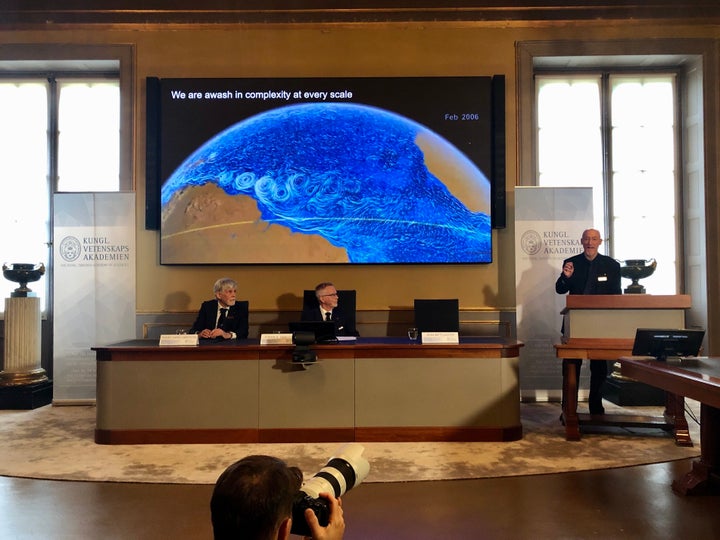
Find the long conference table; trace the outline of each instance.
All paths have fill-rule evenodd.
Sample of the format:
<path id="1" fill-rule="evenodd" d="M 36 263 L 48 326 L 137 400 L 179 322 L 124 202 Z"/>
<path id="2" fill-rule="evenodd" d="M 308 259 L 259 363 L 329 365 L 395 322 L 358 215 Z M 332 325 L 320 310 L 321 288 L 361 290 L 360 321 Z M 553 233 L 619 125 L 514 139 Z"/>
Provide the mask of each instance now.
<path id="1" fill-rule="evenodd" d="M 645 357 L 626 357 L 619 358 L 623 375 L 665 390 L 681 403 L 686 397 L 699 401 L 701 405 L 700 432 L 701 444 L 701 458 L 693 462 L 692 469 L 681 478 L 674 480 L 672 486 L 674 491 L 688 495 L 704 493 L 711 490 L 716 492 L 720 490 L 720 358 L 715 357 L 698 359 L 690 362 L 680 363 L 653 360 Z M 676 414 L 684 416 L 684 410 L 680 407 Z"/>
<path id="2" fill-rule="evenodd" d="M 159 346 L 158 340 L 136 340 L 96 347 L 97 371 L 95 442 L 102 444 L 390 441 L 510 441 L 522 438 L 520 415 L 519 360 L 520 341 L 497 338 L 461 338 L 459 344 L 416 344 L 405 338 L 359 338 L 355 341 L 312 346 L 318 360 L 310 365 L 293 363 L 293 345 L 260 345 L 257 339 L 203 343 L 198 346 Z"/>

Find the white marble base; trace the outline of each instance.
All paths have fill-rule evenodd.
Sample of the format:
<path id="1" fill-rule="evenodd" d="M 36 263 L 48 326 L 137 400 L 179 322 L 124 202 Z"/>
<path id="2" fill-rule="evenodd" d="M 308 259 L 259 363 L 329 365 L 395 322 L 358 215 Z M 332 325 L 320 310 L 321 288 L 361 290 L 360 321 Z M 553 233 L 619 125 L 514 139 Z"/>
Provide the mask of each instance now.
<path id="1" fill-rule="evenodd" d="M 45 370 L 41 366 L 41 324 L 40 299 L 36 297 L 11 297 L 5 299 L 5 325 L 4 364 L 3 369 L 0 373 L 0 386 L 4 386 L 35 383 L 48 380 Z"/>

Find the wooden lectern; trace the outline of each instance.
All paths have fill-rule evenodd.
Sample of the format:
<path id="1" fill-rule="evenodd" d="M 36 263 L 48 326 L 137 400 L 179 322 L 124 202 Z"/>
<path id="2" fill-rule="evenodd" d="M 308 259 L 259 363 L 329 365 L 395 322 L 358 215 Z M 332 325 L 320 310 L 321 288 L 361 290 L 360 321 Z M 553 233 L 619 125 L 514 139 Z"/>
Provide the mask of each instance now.
<path id="1" fill-rule="evenodd" d="M 602 361 L 617 361 L 621 356 L 631 356 L 636 328 L 685 328 L 685 310 L 691 307 L 690 295 L 659 295 L 629 294 L 625 295 L 567 295 L 565 308 L 562 312 L 564 319 L 563 343 L 555 345 L 557 357 L 561 359 L 584 359 Z M 567 440 L 580 440 L 580 424 L 595 424 L 652 427 L 671 428 L 675 430 L 676 444 L 691 445 L 686 423 L 684 428 L 674 422 L 674 403 L 666 403 L 666 415 L 662 418 L 625 415 L 577 415 L 577 388 L 575 366 L 571 364 L 563 381 L 563 392 L 565 396 L 565 408 L 563 412 Z"/>

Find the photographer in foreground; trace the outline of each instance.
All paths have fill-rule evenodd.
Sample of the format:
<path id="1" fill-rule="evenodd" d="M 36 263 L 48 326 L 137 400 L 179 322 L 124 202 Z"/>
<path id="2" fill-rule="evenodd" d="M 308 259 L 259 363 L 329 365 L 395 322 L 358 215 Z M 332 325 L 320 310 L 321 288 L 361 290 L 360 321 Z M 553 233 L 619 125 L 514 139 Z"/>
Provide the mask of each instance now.
<path id="1" fill-rule="evenodd" d="M 215 540 L 272 540 L 289 538 L 291 533 L 293 502 L 302 484 L 302 473 L 297 467 L 288 467 L 282 460 L 269 456 L 255 455 L 246 457 L 231 465 L 221 474 L 216 483 L 211 500 L 211 514 Z M 329 493 L 320 493 L 328 502 L 331 510 L 327 527 L 321 527 L 313 510 L 306 508 L 304 515 L 312 534 L 308 538 L 315 540 L 341 540 L 344 534 L 345 524 L 340 499 Z"/>

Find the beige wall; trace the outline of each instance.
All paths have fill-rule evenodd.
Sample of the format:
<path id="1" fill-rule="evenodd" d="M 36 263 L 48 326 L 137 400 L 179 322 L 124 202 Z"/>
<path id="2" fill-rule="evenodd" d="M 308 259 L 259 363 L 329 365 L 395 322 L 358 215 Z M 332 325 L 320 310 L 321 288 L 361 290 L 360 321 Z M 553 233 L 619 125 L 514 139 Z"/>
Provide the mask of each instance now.
<path id="1" fill-rule="evenodd" d="M 252 311 L 299 308 L 301 291 L 322 280 L 332 280 L 341 288 L 358 289 L 358 310 L 380 310 L 411 305 L 414 297 L 459 297 L 461 308 L 513 310 L 515 300 L 512 189 L 517 180 L 517 158 L 515 42 L 529 40 L 603 40 L 671 37 L 720 38 L 720 27 L 631 22 L 583 22 L 578 24 L 564 23 L 450 23 L 323 25 L 265 25 L 226 27 L 209 26 L 73 28 L 36 31 L 5 31 L 0 34 L 0 43 L 133 44 L 135 53 L 135 141 L 134 182 L 138 196 L 138 271 L 137 308 L 139 313 L 195 311 L 200 301 L 209 297 L 213 280 L 222 275 L 232 276 L 241 283 L 239 296 L 249 300 Z M 163 266 L 159 265 L 159 232 L 144 230 L 145 166 L 145 77 L 236 77 L 389 76 L 487 75 L 504 74 L 506 78 L 508 229 L 493 231 L 494 262 L 488 265 L 426 266 Z"/>

